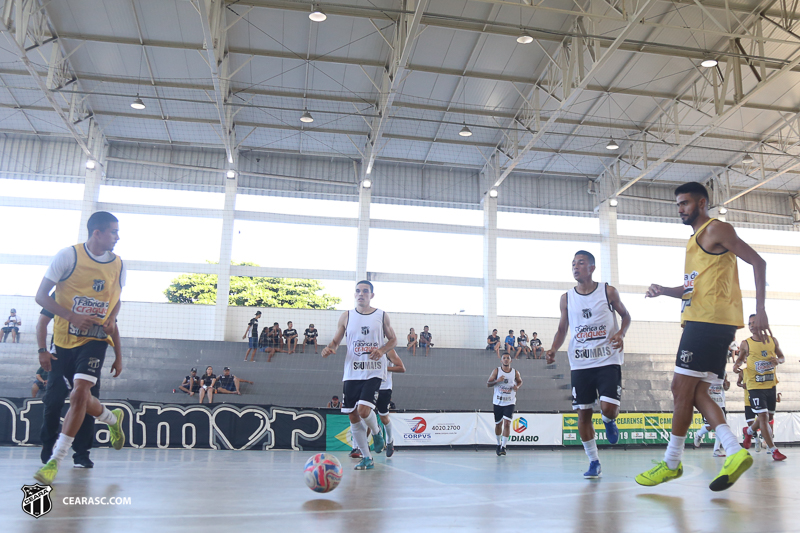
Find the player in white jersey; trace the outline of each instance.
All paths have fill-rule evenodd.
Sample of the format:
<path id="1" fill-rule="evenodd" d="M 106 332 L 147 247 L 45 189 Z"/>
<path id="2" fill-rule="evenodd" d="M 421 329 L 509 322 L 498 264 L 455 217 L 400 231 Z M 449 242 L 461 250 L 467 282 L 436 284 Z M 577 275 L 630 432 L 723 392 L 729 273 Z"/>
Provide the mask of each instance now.
<path id="1" fill-rule="evenodd" d="M 501 456 L 506 455 L 506 447 L 510 433 L 510 425 L 513 418 L 513 414 L 516 401 L 516 393 L 523 383 L 520 373 L 511 367 L 511 354 L 505 351 L 501 356 L 502 366 L 494 369 L 487 382 L 487 387 L 493 388 L 493 409 L 497 442 L 496 455 Z"/>
<path id="2" fill-rule="evenodd" d="M 576 287 L 562 296 L 560 304 L 561 314 L 559 325 L 551 347 L 546 354 L 547 364 L 555 363 L 555 355 L 570 332 L 568 355 L 571 371 L 573 409 L 578 411 L 578 429 L 586 453 L 590 460 L 590 468 L 583 476 L 589 480 L 600 477 L 601 469 L 592 418 L 594 406 L 599 397 L 602 417 L 608 442 L 615 445 L 620 435 L 615 421 L 618 415 L 622 389 L 621 368 L 623 361 L 623 339 L 631 323 L 631 318 L 621 301 L 617 289 L 607 284 L 593 281 L 592 275 L 595 270 L 595 258 L 591 253 L 581 250 L 575 254 L 572 263 L 573 276 L 577 282 Z M 621 326 L 617 325 L 616 311 L 622 319 Z"/>
<path id="3" fill-rule="evenodd" d="M 730 383 L 727 379 L 727 375 L 722 379 L 718 379 L 710 383 L 708 391 L 709 395 L 714 402 L 721 408 L 723 415 L 727 416 L 725 398 L 725 393 L 730 387 Z M 699 448 L 702 437 L 711 431 L 711 427 L 704 416 L 703 421 L 703 426 L 695 433 L 694 442 L 694 447 Z M 715 435 L 713 457 L 726 457 L 726 453 L 720 449 L 721 447 L 720 439 Z"/>
<path id="4" fill-rule="evenodd" d="M 367 427 L 372 431 L 375 453 L 383 452 L 385 440 L 374 411 L 381 383 L 387 378 L 388 361 L 386 354 L 396 346 L 397 340 L 387 315 L 381 310 L 371 306 L 371 301 L 374 296 L 372 283 L 368 281 L 359 281 L 355 286 L 356 309 L 342 313 L 333 340 L 321 351 L 322 358 L 334 354 L 345 336 L 347 343 L 347 353 L 344 366 L 343 385 L 343 403 L 342 412 L 349 415 L 354 443 L 362 452 L 363 458 L 356 466 L 355 470 L 367 470 L 375 468 L 368 444 Z"/>
<path id="5" fill-rule="evenodd" d="M 387 371 L 387 378 L 382 383 L 380 387 L 376 404 L 377 411 L 386 433 L 386 456 L 391 457 L 394 452 L 394 439 L 391 421 L 389 415 L 389 406 L 391 401 L 393 389 L 393 373 L 404 373 L 406 369 L 401 359 L 393 348 L 386 354 L 389 364 Z"/>

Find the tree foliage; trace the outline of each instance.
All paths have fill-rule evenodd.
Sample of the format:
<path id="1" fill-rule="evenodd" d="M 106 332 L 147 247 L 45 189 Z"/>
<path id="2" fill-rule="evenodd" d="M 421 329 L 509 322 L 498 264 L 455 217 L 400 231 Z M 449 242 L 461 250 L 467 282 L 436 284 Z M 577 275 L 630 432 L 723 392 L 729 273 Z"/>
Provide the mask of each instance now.
<path id="1" fill-rule="evenodd" d="M 238 306 L 278 308 L 333 309 L 342 299 L 326 294 L 317 294 L 325 288 L 318 280 L 268 277 L 243 277 L 237 276 L 230 279 L 229 305 Z M 216 305 L 217 275 L 209 274 L 183 274 L 172 280 L 164 293 L 170 302 L 175 303 Z M 258 266 L 251 263 L 231 263 L 236 266 Z"/>

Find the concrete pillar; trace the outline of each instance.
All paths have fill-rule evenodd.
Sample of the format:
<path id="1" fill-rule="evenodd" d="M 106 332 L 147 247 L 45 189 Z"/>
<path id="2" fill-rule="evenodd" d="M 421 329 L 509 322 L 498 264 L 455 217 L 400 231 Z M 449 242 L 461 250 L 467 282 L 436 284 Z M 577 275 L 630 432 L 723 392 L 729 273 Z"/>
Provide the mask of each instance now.
<path id="1" fill-rule="evenodd" d="M 367 262 L 369 246 L 370 215 L 371 197 L 372 188 L 359 185 L 359 201 L 357 241 L 357 253 L 356 276 L 355 282 L 368 279 L 367 270 Z"/>
<path id="2" fill-rule="evenodd" d="M 484 222 L 483 269 L 483 308 L 484 330 L 481 335 L 486 336 L 493 329 L 497 328 L 497 198 L 492 198 L 487 191 L 483 200 Z"/>
<path id="3" fill-rule="evenodd" d="M 101 182 L 102 172 L 99 164 L 93 169 L 86 169 L 84 194 L 81 206 L 81 213 L 80 226 L 78 232 L 78 242 L 84 242 L 88 240 L 87 222 L 91 215 L 98 210 L 97 207 Z"/>
<path id="4" fill-rule="evenodd" d="M 238 186 L 238 174 L 233 178 L 225 178 L 225 199 L 220 247 L 215 314 L 214 340 L 224 341 L 227 324 L 228 307 L 230 284 L 232 245 L 234 226 L 236 197 Z"/>
<path id="5" fill-rule="evenodd" d="M 600 262 L 602 279 L 599 281 L 606 282 L 615 287 L 619 287 L 618 243 L 617 224 L 617 207 L 610 205 L 611 200 L 604 200 L 599 207 L 599 217 L 601 240 L 601 253 Z"/>

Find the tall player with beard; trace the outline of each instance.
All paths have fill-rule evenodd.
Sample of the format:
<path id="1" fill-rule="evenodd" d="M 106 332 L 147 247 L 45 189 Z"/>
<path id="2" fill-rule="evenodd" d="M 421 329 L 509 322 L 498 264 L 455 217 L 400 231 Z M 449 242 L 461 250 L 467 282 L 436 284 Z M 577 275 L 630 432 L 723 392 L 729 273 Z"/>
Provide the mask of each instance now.
<path id="1" fill-rule="evenodd" d="M 769 344 L 771 335 L 765 310 L 766 262 L 749 245 L 740 239 L 730 224 L 708 217 L 709 198 L 707 190 L 701 183 L 688 182 L 675 189 L 675 196 L 679 214 L 684 224 L 692 226 L 694 233 L 687 242 L 683 286 L 665 287 L 655 284 L 650 285 L 645 297 L 670 296 L 682 300 L 681 317 L 683 332 L 677 352 L 675 369 L 671 388 L 674 400 L 671 436 L 663 461 L 635 478 L 640 485 L 652 486 L 680 477 L 683 472 L 681 460 L 686 436 L 692 420 L 694 407 L 700 411 L 718 436 L 727 454 L 723 468 L 709 486 L 713 492 L 730 488 L 752 464 L 753 458 L 741 446 L 725 420 L 724 413 L 709 395 L 709 384 L 724 377 L 729 344 L 734 340 L 736 329 L 743 327 L 743 307 L 737 262 L 737 257 L 753 266 L 756 291 L 756 312 L 753 323 L 753 332 Z"/>
<path id="2" fill-rule="evenodd" d="M 573 275 L 578 285 L 561 297 L 561 318 L 552 346 L 546 353 L 547 364 L 554 363 L 556 353 L 570 331 L 568 354 L 571 371 L 573 409 L 578 411 L 578 429 L 586 453 L 590 461 L 589 470 L 583 474 L 586 479 L 600 478 L 601 468 L 592 419 L 594 406 L 599 397 L 600 408 L 608 442 L 615 445 L 620 435 L 615 421 L 619 413 L 622 386 L 621 369 L 624 360 L 623 339 L 631 323 L 631 318 L 621 301 L 617 289 L 607 284 L 593 281 L 592 275 L 595 270 L 595 258 L 591 253 L 581 250 L 575 254 L 572 263 Z M 620 315 L 622 322 L 618 327 L 616 313 Z"/>
<path id="3" fill-rule="evenodd" d="M 370 305 L 374 295 L 372 282 L 360 281 L 355 285 L 356 308 L 343 313 L 340 317 L 333 340 L 321 351 L 322 358 L 334 354 L 345 336 L 347 343 L 347 353 L 344 366 L 343 385 L 343 403 L 342 412 L 349 415 L 354 443 L 362 452 L 364 458 L 356 465 L 355 470 L 369 470 L 375 468 L 368 444 L 367 427 L 372 433 L 375 452 L 381 454 L 385 445 L 385 438 L 379 426 L 377 417 L 374 411 L 382 382 L 387 379 L 388 363 L 386 354 L 396 346 L 397 340 L 389 319 L 385 312 Z"/>

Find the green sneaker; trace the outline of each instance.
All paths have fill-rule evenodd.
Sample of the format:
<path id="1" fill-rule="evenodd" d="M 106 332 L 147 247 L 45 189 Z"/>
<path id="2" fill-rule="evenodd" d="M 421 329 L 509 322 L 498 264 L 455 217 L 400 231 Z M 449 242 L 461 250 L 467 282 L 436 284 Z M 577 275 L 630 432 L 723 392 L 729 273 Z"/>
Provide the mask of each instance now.
<path id="1" fill-rule="evenodd" d="M 363 458 L 362 459 L 354 468 L 356 470 L 369 470 L 374 469 L 374 463 L 373 459 Z"/>
<path id="2" fill-rule="evenodd" d="M 722 491 L 731 487 L 745 471 L 749 469 L 753 463 L 753 458 L 746 449 L 741 449 L 740 451 L 728 457 L 727 458 L 719 474 L 709 485 L 710 490 L 715 491 Z"/>
<path id="3" fill-rule="evenodd" d="M 660 461 L 651 469 L 636 476 L 635 481 L 639 484 L 645 486 L 654 486 L 681 477 L 683 473 L 682 463 L 681 462 L 675 470 L 669 469 L 665 461 Z"/>
<path id="4" fill-rule="evenodd" d="M 380 453 L 384 451 L 386 442 L 385 435 L 385 429 L 383 425 L 380 421 L 378 421 L 380 432 L 374 435 L 373 436 L 373 448 L 375 453 Z"/>
<path id="5" fill-rule="evenodd" d="M 116 415 L 117 419 L 116 424 L 108 425 L 110 437 L 110 441 L 114 449 L 118 450 L 122 449 L 125 443 L 125 436 L 122 427 L 122 423 L 124 416 L 124 411 L 121 409 L 115 409 L 111 412 Z"/>
<path id="6" fill-rule="evenodd" d="M 33 477 L 39 482 L 45 485 L 51 485 L 58 471 L 58 464 L 56 460 L 51 460 L 47 463 L 36 472 Z"/>

